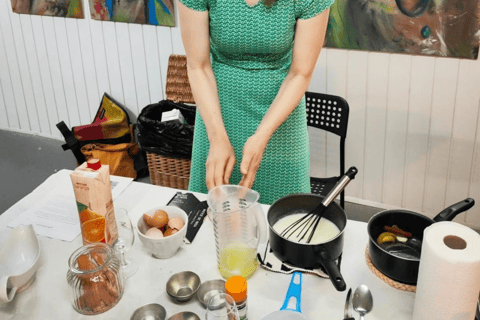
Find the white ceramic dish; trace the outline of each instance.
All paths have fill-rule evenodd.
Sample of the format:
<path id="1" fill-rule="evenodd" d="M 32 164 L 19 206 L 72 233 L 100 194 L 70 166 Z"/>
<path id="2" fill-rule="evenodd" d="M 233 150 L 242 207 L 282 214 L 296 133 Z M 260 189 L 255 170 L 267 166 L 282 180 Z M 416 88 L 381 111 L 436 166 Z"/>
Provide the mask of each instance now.
<path id="1" fill-rule="evenodd" d="M 147 224 L 144 222 L 143 215 L 140 217 L 137 223 L 137 229 L 139 238 L 146 248 L 155 258 L 166 259 L 174 256 L 182 244 L 186 234 L 188 225 L 188 216 L 182 209 L 172 206 L 158 206 L 144 213 L 148 214 L 152 214 L 157 210 L 162 210 L 166 211 L 170 218 L 177 217 L 181 217 L 185 224 L 181 230 L 174 234 L 164 238 L 157 239 L 146 237 L 145 234 L 149 228 Z"/>
<path id="2" fill-rule="evenodd" d="M 32 225 L 20 225 L 11 232 L 7 240 L 2 246 L 0 253 L 0 301 L 9 302 L 14 298 L 15 294 L 24 291 L 33 282 L 37 268 L 41 251 L 38 239 Z"/>

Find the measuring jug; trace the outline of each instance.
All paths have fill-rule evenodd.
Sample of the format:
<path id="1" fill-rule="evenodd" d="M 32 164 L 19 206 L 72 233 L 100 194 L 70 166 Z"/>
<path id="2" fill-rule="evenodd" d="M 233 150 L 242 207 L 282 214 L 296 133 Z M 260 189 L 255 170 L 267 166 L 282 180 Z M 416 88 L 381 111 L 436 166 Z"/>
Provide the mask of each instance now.
<path id="1" fill-rule="evenodd" d="M 248 278 L 254 273 L 258 266 L 257 257 L 257 248 L 259 244 L 265 242 L 267 238 L 267 227 L 265 215 L 258 201 L 260 195 L 256 191 L 236 185 L 222 185 L 211 189 L 208 194 L 207 202 L 212 213 L 215 237 L 218 267 L 221 274 L 225 279 L 238 275 Z"/>

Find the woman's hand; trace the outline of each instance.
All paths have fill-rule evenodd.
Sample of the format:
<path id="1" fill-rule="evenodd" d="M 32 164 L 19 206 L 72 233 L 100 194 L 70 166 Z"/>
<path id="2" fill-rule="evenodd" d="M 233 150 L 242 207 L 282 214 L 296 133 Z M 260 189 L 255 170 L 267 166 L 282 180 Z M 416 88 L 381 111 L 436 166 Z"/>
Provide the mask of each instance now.
<path id="1" fill-rule="evenodd" d="M 236 160 L 234 150 L 229 140 L 227 139 L 211 142 L 210 145 L 209 154 L 206 163 L 206 182 L 208 190 L 220 185 L 229 184 L 229 180 L 231 176 Z"/>
<path id="2" fill-rule="evenodd" d="M 239 185 L 247 188 L 251 188 L 254 182 L 258 168 L 259 168 L 264 152 L 270 138 L 267 134 L 256 133 L 248 138 L 244 146 L 243 152 L 243 156 L 240 168 L 240 170 L 243 175 L 243 177 L 239 184 Z"/>

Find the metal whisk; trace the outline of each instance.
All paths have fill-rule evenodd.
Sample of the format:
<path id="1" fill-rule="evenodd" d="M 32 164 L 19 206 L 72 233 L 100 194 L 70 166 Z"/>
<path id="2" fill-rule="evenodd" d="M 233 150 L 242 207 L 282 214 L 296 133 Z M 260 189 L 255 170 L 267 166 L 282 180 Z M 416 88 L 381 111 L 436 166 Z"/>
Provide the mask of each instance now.
<path id="1" fill-rule="evenodd" d="M 352 166 L 337 183 L 318 206 L 316 207 L 310 212 L 287 227 L 281 234 L 281 236 L 288 239 L 294 234 L 298 234 L 302 236 L 298 240 L 299 242 L 305 238 L 308 235 L 307 243 L 311 243 L 310 242 L 319 223 L 327 208 L 330 204 L 343 190 L 351 180 L 353 180 L 358 171 L 357 168 Z"/>

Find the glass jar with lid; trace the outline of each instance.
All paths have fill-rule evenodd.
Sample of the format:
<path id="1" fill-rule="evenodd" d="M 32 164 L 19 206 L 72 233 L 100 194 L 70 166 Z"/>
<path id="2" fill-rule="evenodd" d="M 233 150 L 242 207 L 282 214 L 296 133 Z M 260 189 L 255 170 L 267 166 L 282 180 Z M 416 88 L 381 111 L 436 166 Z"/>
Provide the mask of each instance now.
<path id="1" fill-rule="evenodd" d="M 67 274 L 67 279 L 70 289 L 70 299 L 74 309 L 80 313 L 88 315 L 93 315 L 102 313 L 110 309 L 116 305 L 123 295 L 123 279 L 120 268 L 120 262 L 116 257 L 112 248 L 104 243 L 95 243 L 80 247 L 72 253 L 68 261 L 69 267 Z"/>

